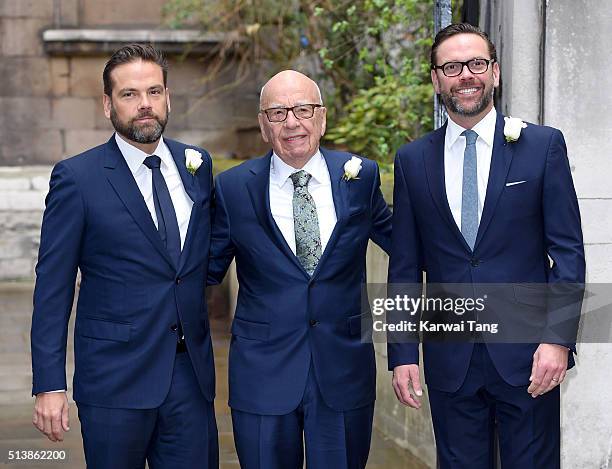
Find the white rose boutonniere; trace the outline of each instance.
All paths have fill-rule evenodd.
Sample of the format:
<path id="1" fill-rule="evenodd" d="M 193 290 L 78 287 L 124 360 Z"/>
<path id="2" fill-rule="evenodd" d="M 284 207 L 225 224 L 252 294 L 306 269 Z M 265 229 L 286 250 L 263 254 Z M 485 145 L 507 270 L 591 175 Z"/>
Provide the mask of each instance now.
<path id="1" fill-rule="evenodd" d="M 185 150 L 186 166 L 188 171 L 193 175 L 194 175 L 203 162 L 201 153 L 195 150 L 189 148 Z"/>
<path id="2" fill-rule="evenodd" d="M 527 124 L 523 122 L 520 118 L 504 117 L 505 122 L 504 129 L 504 135 L 507 142 L 513 142 L 517 141 L 520 137 L 522 129 L 527 127 Z"/>
<path id="3" fill-rule="evenodd" d="M 350 160 L 347 161 L 344 165 L 344 172 L 343 179 L 347 181 L 354 179 L 359 179 L 358 175 L 362 167 L 362 160 L 356 156 L 352 156 Z"/>

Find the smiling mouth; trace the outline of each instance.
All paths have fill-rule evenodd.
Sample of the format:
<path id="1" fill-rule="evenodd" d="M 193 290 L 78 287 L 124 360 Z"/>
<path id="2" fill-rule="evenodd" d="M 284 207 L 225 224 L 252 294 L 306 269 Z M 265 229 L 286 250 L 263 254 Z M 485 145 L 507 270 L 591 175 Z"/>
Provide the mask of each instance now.
<path id="1" fill-rule="evenodd" d="M 295 135 L 297 136 L 293 136 L 285 138 L 285 140 L 289 142 L 293 142 L 298 141 L 306 137 L 304 136 L 306 135 Z"/>
<path id="2" fill-rule="evenodd" d="M 476 87 L 471 87 L 469 88 L 464 88 L 456 90 L 456 94 L 466 96 L 472 95 L 480 91 L 480 88 Z"/>

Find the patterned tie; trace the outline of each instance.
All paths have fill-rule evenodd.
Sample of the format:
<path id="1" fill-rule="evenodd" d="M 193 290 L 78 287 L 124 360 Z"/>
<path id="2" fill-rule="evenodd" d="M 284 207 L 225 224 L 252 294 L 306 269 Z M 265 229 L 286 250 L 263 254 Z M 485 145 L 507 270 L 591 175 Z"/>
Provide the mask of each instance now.
<path id="1" fill-rule="evenodd" d="M 478 134 L 472 130 L 466 130 L 461 135 L 466 137 L 466 145 L 464 153 L 461 216 L 461 232 L 470 248 L 474 249 L 478 228 L 478 194 L 477 171 L 477 157 L 475 144 L 478 136 Z"/>
<path id="2" fill-rule="evenodd" d="M 296 255 L 301 264 L 307 272 L 312 276 L 322 255 L 322 251 L 318 219 L 316 207 L 315 203 L 307 188 L 311 175 L 303 170 L 293 173 L 290 177 L 294 185 L 293 202 L 294 228 L 296 247 Z"/>

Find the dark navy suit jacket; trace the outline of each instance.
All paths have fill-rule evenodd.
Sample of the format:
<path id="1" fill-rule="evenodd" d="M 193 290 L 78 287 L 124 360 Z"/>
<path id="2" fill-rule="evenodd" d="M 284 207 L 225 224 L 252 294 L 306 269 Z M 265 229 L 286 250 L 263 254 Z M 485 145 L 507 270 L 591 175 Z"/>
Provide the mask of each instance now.
<path id="1" fill-rule="evenodd" d="M 336 410 L 347 410 L 370 404 L 375 398 L 375 358 L 372 344 L 361 342 L 361 320 L 369 320 L 369 313 L 361 316 L 361 288 L 366 279 L 365 256 L 369 238 L 387 251 L 390 247 L 391 215 L 380 191 L 380 182 L 377 164 L 364 158 L 359 179 L 343 180 L 343 167 L 352 154 L 321 149 L 330 174 L 337 223 L 312 278 L 304 270 L 275 223 L 270 211 L 269 186 L 271 154 L 244 163 L 219 175 L 216 181 L 216 205 L 209 270 L 209 283 L 220 283 L 232 259 L 236 260 L 239 288 L 229 356 L 229 403 L 232 408 L 257 414 L 280 415 L 293 411 L 301 403 L 311 362 L 325 403 Z"/>
<path id="2" fill-rule="evenodd" d="M 107 143 L 57 164 L 52 172 L 43 221 L 36 282 L 31 336 L 33 376 L 33 393 L 67 388 L 65 374 L 67 328 L 72 306 L 77 268 L 82 272 L 76 313 L 74 344 L 75 354 L 74 399 L 79 403 L 112 408 L 154 408 L 161 404 L 169 389 L 175 359 L 177 310 L 181 319 L 189 354 L 203 394 L 209 400 L 214 399 L 214 366 L 204 294 L 210 242 L 210 205 L 212 190 L 211 158 L 206 151 L 169 140 L 165 141 L 172 154 L 187 193 L 194 203 L 179 266 L 174 265 L 163 244 L 142 196 L 113 136 Z M 193 177 L 185 168 L 185 148 L 194 148 L 202 153 L 204 162 Z"/>
<path id="3" fill-rule="evenodd" d="M 580 216 L 563 137 L 558 129 L 530 124 L 524 128 L 517 142 L 506 143 L 503 133 L 504 122 L 502 114 L 498 114 L 486 197 L 473 253 L 466 243 L 452 216 L 446 195 L 444 175 L 444 144 L 446 125 L 423 137 L 402 147 L 396 154 L 392 250 L 389 269 L 389 283 L 419 284 L 425 271 L 427 282 L 442 283 L 500 283 L 512 284 L 517 309 L 533 306 L 533 300 L 519 283 L 584 283 L 585 265 Z M 455 392 L 465 379 L 473 347 L 472 343 L 424 343 L 423 348 L 426 381 L 432 388 L 448 392 Z M 511 385 L 526 385 L 529 381 L 533 354 L 538 344 L 490 344 L 486 345 L 499 373 Z M 390 344 L 388 348 L 390 369 L 403 364 L 419 363 L 418 344 Z M 506 182 L 526 182 L 506 186 Z M 548 305 L 541 304 L 544 314 Z M 575 344 L 566 344 L 574 350 Z"/>

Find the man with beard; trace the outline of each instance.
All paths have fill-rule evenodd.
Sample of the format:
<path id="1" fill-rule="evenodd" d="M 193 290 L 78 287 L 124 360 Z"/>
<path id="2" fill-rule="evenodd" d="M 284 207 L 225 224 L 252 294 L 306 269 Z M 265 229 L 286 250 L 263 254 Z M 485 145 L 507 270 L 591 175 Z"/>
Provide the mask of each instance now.
<path id="1" fill-rule="evenodd" d="M 496 112 L 492 101 L 493 89 L 499 85 L 500 71 L 494 46 L 484 32 L 468 24 L 452 24 L 438 33 L 431 50 L 431 74 L 433 85 L 450 115 L 445 126 L 401 148 L 396 155 L 392 247 L 389 269 L 390 285 L 411 284 L 416 291 L 426 272 L 427 283 L 465 284 L 504 283 L 513 291 L 513 310 L 550 318 L 555 312 L 544 298 L 533 294 L 524 284 L 584 283 L 585 267 L 580 217 L 562 133 L 552 128 L 519 122 L 516 129 L 504 126 L 504 117 Z M 481 343 L 472 343 L 423 343 L 424 364 L 440 468 L 491 468 L 491 438 L 494 420 L 499 428 L 502 467 L 559 469 L 560 465 L 560 384 L 573 363 L 574 343 L 543 340 L 538 343 Z M 406 337 L 396 337 L 388 345 L 389 369 L 393 371 L 393 386 L 400 403 L 419 409 L 421 392 L 418 341 L 401 343 Z"/>
<path id="2" fill-rule="evenodd" d="M 52 172 L 42 227 L 31 334 L 33 378 L 33 393 L 36 397 L 33 424 L 52 441 L 61 441 L 69 426 L 65 370 L 67 329 L 72 306 L 77 268 L 81 273 L 74 337 L 75 359 L 74 398 L 77 403 L 87 465 L 94 468 L 145 468 L 145 460 L 151 468 L 218 468 L 217 430 L 214 415 L 214 368 L 204 292 L 210 237 L 210 202 L 212 195 L 211 158 L 205 150 L 162 138 L 170 109 L 166 60 L 153 46 L 133 44 L 119 49 L 107 63 L 103 73 L 105 114 L 117 131 L 107 143 L 57 164 Z"/>

